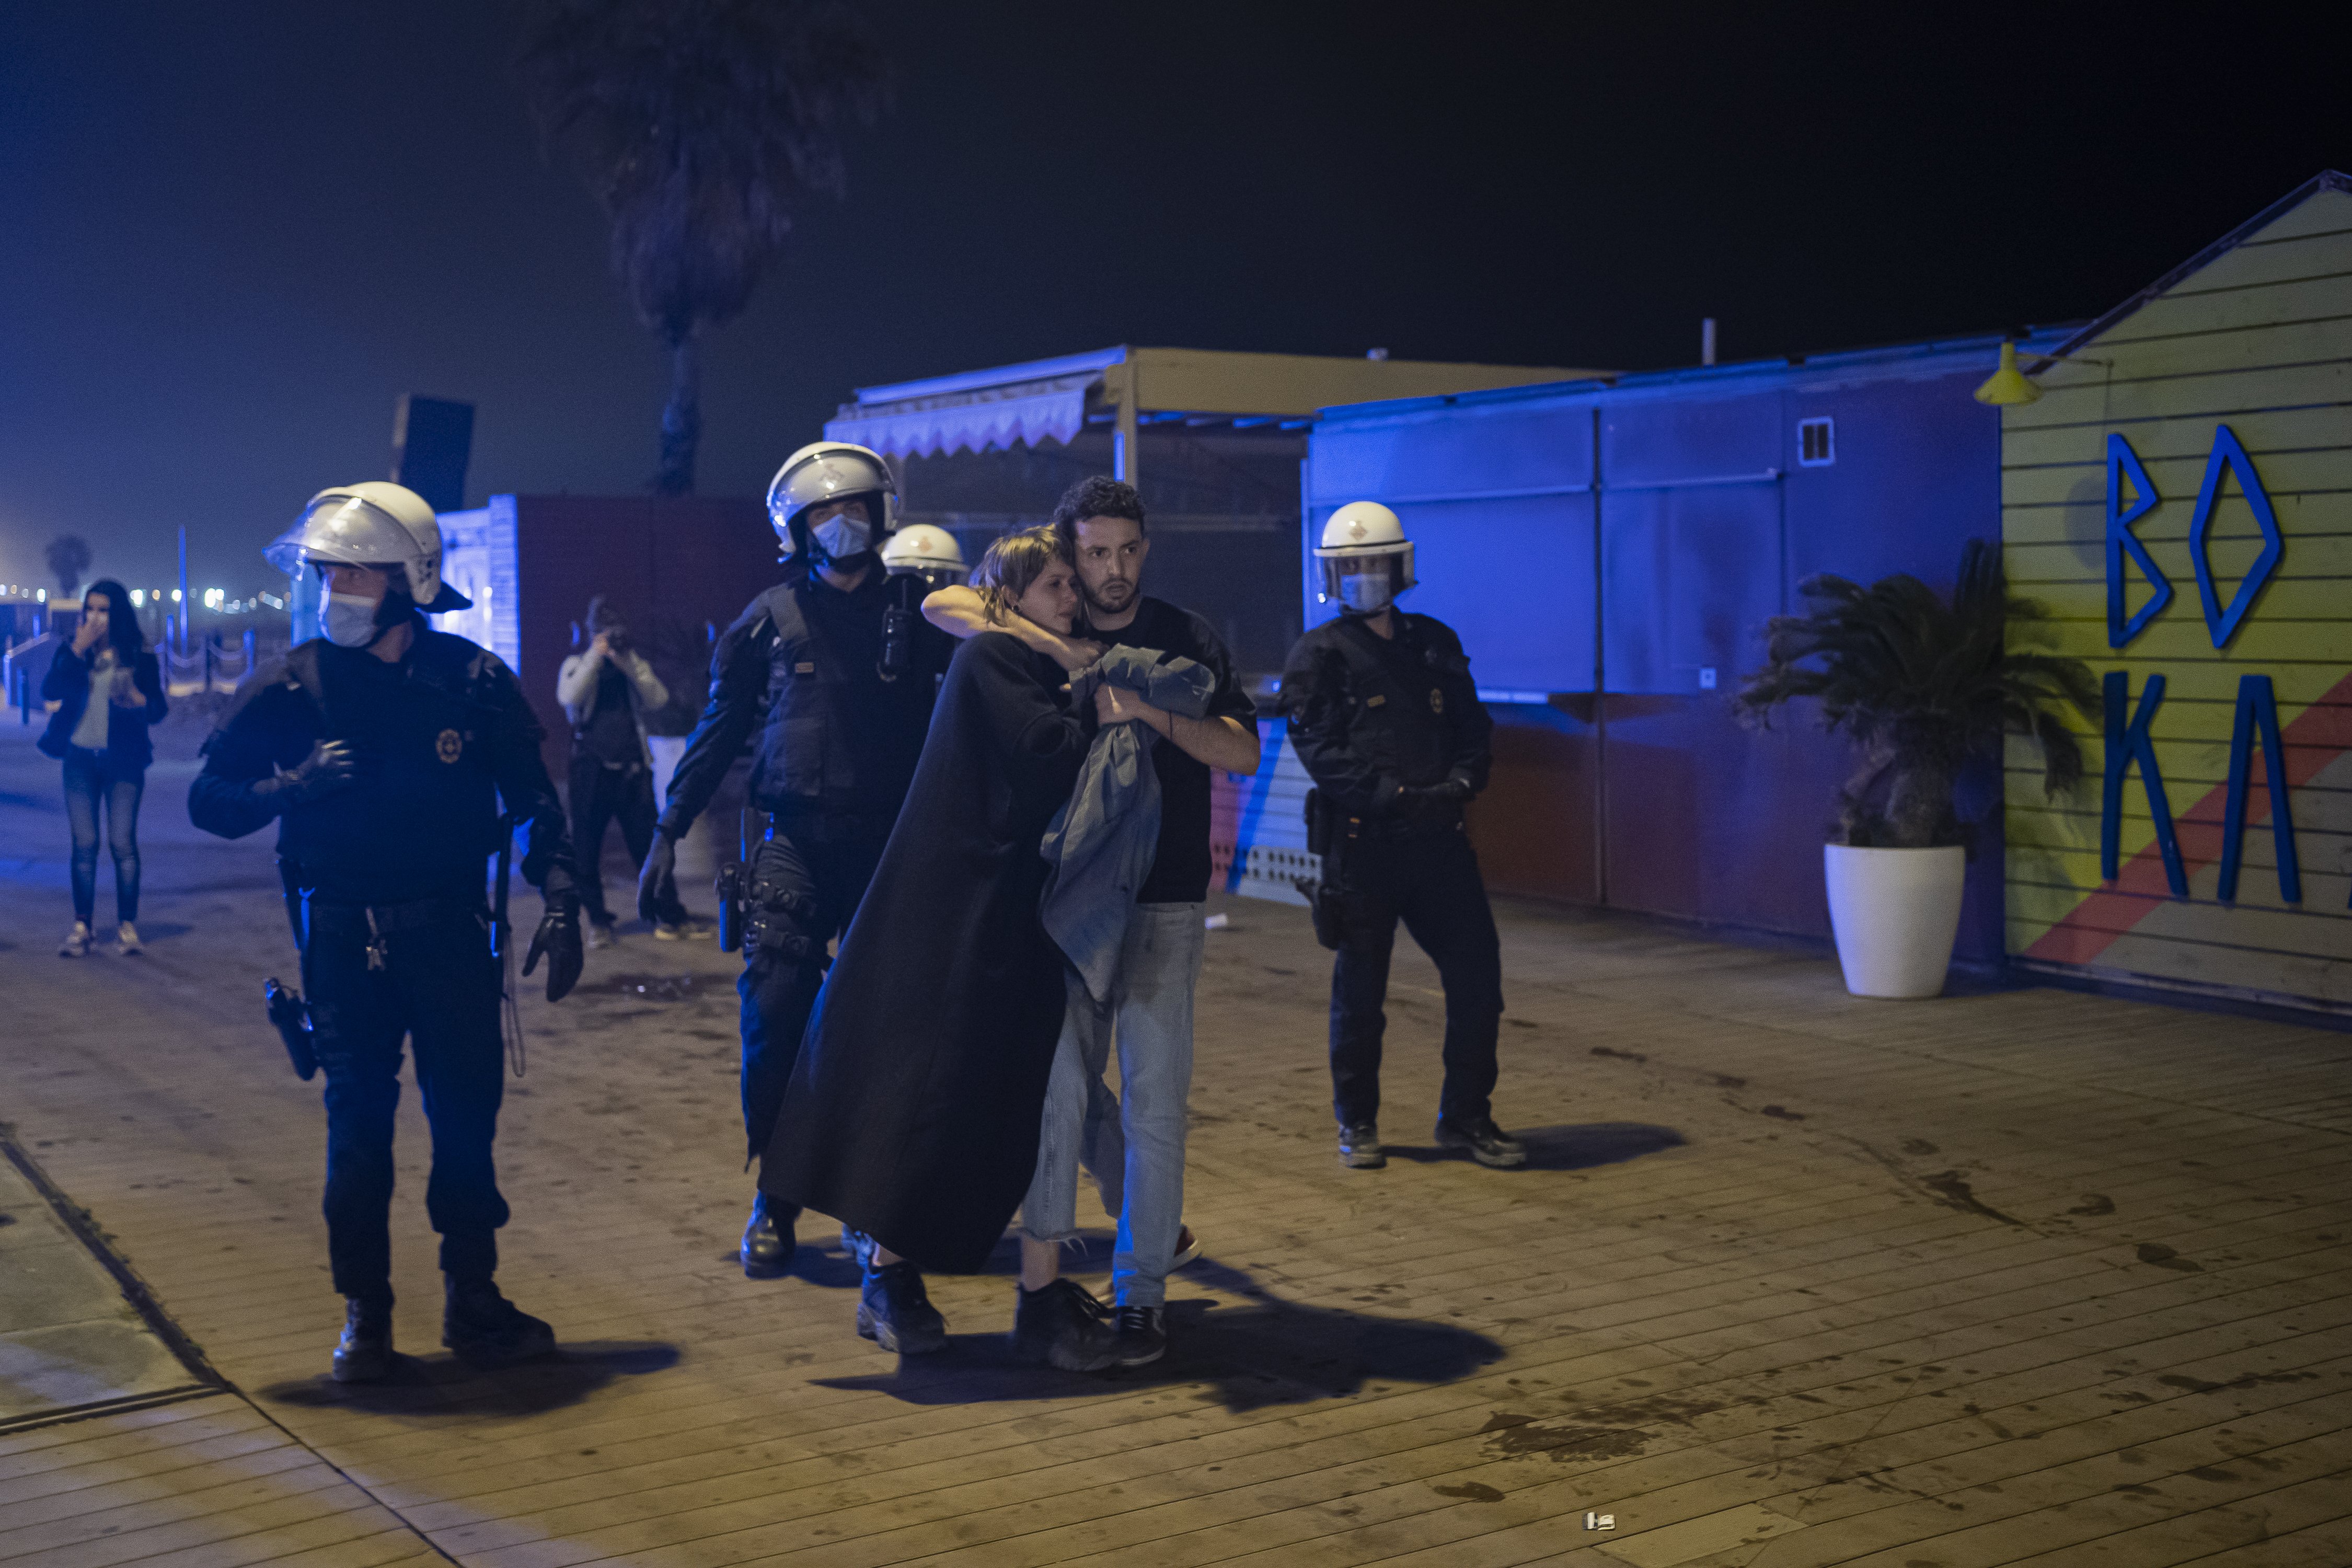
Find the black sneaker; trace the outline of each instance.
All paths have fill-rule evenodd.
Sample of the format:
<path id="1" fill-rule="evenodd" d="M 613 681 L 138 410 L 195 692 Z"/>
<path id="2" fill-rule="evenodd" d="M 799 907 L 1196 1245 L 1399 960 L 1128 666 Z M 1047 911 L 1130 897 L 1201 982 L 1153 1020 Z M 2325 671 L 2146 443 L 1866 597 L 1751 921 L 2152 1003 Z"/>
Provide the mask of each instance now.
<path id="1" fill-rule="evenodd" d="M 522 1312 L 507 1300 L 491 1279 L 462 1281 L 447 1280 L 443 1342 L 460 1360 L 478 1369 L 495 1368 L 552 1352 L 556 1340 L 549 1323 Z"/>
<path id="2" fill-rule="evenodd" d="M 798 1208 L 776 1203 L 764 1193 L 758 1194 L 738 1253 L 745 1276 L 753 1279 L 777 1279 L 787 1272 L 795 1248 L 793 1224 Z"/>
<path id="3" fill-rule="evenodd" d="M 1375 1123 L 1369 1121 L 1343 1127 L 1339 1136 L 1339 1162 L 1344 1167 L 1359 1169 L 1378 1169 L 1385 1166 L 1386 1157 Z"/>
<path id="4" fill-rule="evenodd" d="M 869 1262 L 865 1270 L 856 1327 L 860 1336 L 875 1340 L 885 1350 L 906 1355 L 930 1353 L 945 1349 L 947 1341 L 943 1318 L 929 1301 L 920 1272 L 912 1263 L 902 1260 L 877 1268 Z"/>
<path id="5" fill-rule="evenodd" d="M 1092 1373 L 1116 1363 L 1116 1330 L 1104 1305 L 1073 1280 L 1059 1278 L 1034 1292 L 1019 1289 L 1012 1339 L 1015 1357 L 1032 1364 L 1049 1364 L 1066 1371 Z"/>
<path id="6" fill-rule="evenodd" d="M 1476 1163 L 1494 1168 L 1510 1168 L 1523 1165 L 1528 1158 L 1525 1145 L 1502 1131 L 1489 1117 L 1465 1121 L 1442 1117 L 1437 1123 L 1434 1135 L 1439 1147 L 1465 1150 Z"/>
<path id="7" fill-rule="evenodd" d="M 1116 1311 L 1115 1364 L 1125 1368 L 1141 1365 L 1159 1360 L 1166 1352 L 1168 1343 L 1163 1306 L 1120 1305 Z"/>
<path id="8" fill-rule="evenodd" d="M 383 1380 L 393 1372 L 394 1359 L 391 1302 L 374 1303 L 357 1298 L 347 1299 L 347 1320 L 332 1356 L 331 1375 L 337 1383 L 370 1383 Z"/>

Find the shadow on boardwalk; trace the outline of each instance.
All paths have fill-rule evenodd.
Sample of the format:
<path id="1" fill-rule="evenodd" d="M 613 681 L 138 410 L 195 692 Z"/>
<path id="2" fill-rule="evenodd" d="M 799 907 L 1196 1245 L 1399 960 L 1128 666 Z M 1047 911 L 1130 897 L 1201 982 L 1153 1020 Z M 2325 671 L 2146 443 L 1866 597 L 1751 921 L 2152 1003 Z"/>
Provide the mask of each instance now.
<path id="1" fill-rule="evenodd" d="M 1621 1163 L 1667 1149 L 1682 1146 L 1686 1140 L 1674 1128 L 1648 1124 L 1614 1122 L 1558 1125 L 1508 1131 L 1528 1147 L 1528 1158 L 1523 1171 L 1575 1171 Z M 1404 1145 L 1384 1141 L 1385 1152 L 1396 1158 L 1419 1163 L 1470 1160 L 1467 1152 L 1428 1145 Z"/>
<path id="2" fill-rule="evenodd" d="M 678 1348 L 660 1342 L 608 1341 L 562 1344 L 553 1355 L 493 1371 L 476 1371 L 446 1353 L 425 1358 L 398 1354 L 393 1375 L 380 1384 L 339 1384 L 327 1376 L 285 1381 L 253 1391 L 260 1400 L 307 1407 L 346 1406 L 379 1414 L 425 1416 L 436 1415 L 521 1416 L 539 1415 L 576 1404 L 619 1379 L 665 1371 L 679 1363 Z"/>

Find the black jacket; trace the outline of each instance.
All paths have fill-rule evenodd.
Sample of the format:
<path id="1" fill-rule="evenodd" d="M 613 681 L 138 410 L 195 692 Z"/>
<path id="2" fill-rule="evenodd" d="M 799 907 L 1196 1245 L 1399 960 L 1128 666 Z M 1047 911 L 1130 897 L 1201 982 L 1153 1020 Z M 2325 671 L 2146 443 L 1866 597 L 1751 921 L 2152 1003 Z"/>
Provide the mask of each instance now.
<path id="1" fill-rule="evenodd" d="M 163 721 L 170 710 L 155 654 L 144 649 L 131 665 L 134 686 L 147 699 L 142 708 L 112 707 L 110 713 L 106 752 L 110 764 L 118 769 L 145 769 L 153 759 L 150 728 Z M 91 698 L 93 647 L 89 656 L 76 654 L 69 643 L 57 649 L 42 684 L 42 700 L 62 704 L 51 716 L 37 748 L 48 756 L 64 758 Z"/>
<path id="2" fill-rule="evenodd" d="M 1088 724 L 1065 709 L 1061 668 L 1003 633 L 980 633 L 955 652 L 906 805 L 817 1000 L 761 1170 L 763 1191 L 844 1220 L 926 1268 L 963 1273 L 981 1268 L 1021 1201 L 1034 1169 L 1045 1094 L 1065 1010 L 1064 959 L 1044 930 L 1037 905 L 1046 868 L 1038 844 L 1051 816 L 1068 797 L 1088 743 Z"/>
<path id="3" fill-rule="evenodd" d="M 708 702 L 673 773 L 659 826 L 668 837 L 681 837 L 709 804 L 735 759 L 752 743 L 752 804 L 774 813 L 813 809 L 890 821 L 907 795 L 952 641 L 916 617 L 914 669 L 893 679 L 881 672 L 883 621 L 890 602 L 886 575 L 876 567 L 855 590 L 843 594 L 802 571 L 753 600 L 714 647 Z"/>
<path id="4" fill-rule="evenodd" d="M 487 859 L 501 841 L 501 805 L 521 819 L 527 837 L 521 869 L 533 885 L 576 886 L 562 809 L 540 752 L 544 732 L 514 675 L 494 654 L 462 637 L 430 630 L 419 616 L 410 649 L 397 664 L 318 639 L 303 644 L 247 681 L 205 748 L 205 766 L 190 790 L 189 811 L 195 826 L 225 837 L 241 837 L 268 823 L 273 812 L 250 786 L 304 760 L 320 738 L 348 740 L 359 753 L 358 774 L 351 784 L 283 814 L 278 849 L 296 868 L 300 885 L 330 901 L 382 905 L 435 897 L 480 898 Z"/>
<path id="5" fill-rule="evenodd" d="M 1431 785 L 1457 777 L 1475 794 L 1485 789 L 1490 773 L 1492 721 L 1478 700 L 1466 657 L 1455 634 L 1441 621 L 1394 611 L 1395 637 L 1384 640 L 1363 626 L 1360 617 L 1342 616 L 1306 633 L 1291 651 L 1282 678 L 1281 708 L 1289 720 L 1288 736 L 1307 773 L 1333 805 L 1355 816 L 1378 817 L 1394 813 L 1401 787 Z"/>

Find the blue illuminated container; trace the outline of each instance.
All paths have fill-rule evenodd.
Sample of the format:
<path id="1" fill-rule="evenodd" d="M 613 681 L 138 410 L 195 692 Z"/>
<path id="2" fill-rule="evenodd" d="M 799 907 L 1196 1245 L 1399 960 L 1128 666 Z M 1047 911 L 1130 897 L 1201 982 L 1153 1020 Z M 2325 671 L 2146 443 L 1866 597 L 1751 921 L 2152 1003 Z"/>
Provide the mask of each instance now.
<path id="1" fill-rule="evenodd" d="M 1765 733 L 1738 727 L 1728 706 L 1742 677 L 1761 663 L 1764 621 L 1796 605 L 1798 582 L 1824 571 L 1864 582 L 1903 571 L 1948 591 L 1964 541 L 2000 537 L 2000 416 L 1970 396 L 1995 364 L 2001 338 L 1985 337 L 1327 409 L 1310 435 L 1301 552 L 1339 504 L 1370 499 L 1395 508 L 1416 543 L 1420 584 L 1403 607 L 1444 619 L 1459 632 L 1501 729 L 1495 783 L 1472 823 L 1490 881 L 1498 889 L 1736 927 L 1827 937 L 1820 847 L 1853 754 L 1796 711 Z M 1989 766 L 1962 806 L 1984 821 L 1959 955 L 1991 961 L 2000 955 L 1999 773 Z M 1330 618 L 1307 570 L 1305 623 Z M 2064 333 L 2049 330 L 2027 341 L 2053 346 Z"/>

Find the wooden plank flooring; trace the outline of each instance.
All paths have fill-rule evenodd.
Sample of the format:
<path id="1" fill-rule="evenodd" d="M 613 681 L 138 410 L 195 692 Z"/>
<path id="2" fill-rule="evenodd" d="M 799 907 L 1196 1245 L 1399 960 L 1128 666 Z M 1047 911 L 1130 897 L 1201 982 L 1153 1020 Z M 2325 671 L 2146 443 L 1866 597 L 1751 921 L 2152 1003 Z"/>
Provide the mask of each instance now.
<path id="1" fill-rule="evenodd" d="M 0 900 L 0 961 L 13 1016 L 0 1055 L 18 1139 L 100 1223 L 237 1394 L 0 1436 L 0 1566 L 458 1562 L 481 1568 L 968 1565 L 1766 1568 L 2352 1564 L 2352 1037 L 2045 989 L 1969 990 L 1929 1005 L 1856 1002 L 1821 958 L 1718 945 L 1643 923 L 1505 910 L 1507 1015 L 1499 1116 L 1531 1137 L 1538 1169 L 1491 1173 L 1426 1148 L 1443 997 L 1409 945 L 1395 966 L 1384 1127 L 1401 1148 L 1381 1173 L 1336 1166 L 1321 1051 L 1327 963 L 1296 909 L 1234 902 L 1202 980 L 1188 1212 L 1208 1251 L 1171 1291 L 1175 1349 L 1163 1365 L 1097 1379 L 1014 1367 L 1003 1352 L 1013 1293 L 1006 1273 L 933 1282 L 956 1339 L 948 1355 L 902 1366 L 850 1332 L 855 1273 L 814 1215 L 793 1278 L 746 1282 L 730 1259 L 750 1193 L 735 1118 L 732 962 L 704 945 L 625 941 L 560 1008 L 525 999 L 533 1056 L 502 1120 L 505 1286 L 564 1336 L 562 1360 L 475 1377 L 439 1352 L 420 1114 L 404 1104 L 396 1238 L 403 1376 L 380 1389 L 340 1389 L 320 1375 L 337 1322 L 316 1206 L 323 1141 L 315 1089 L 293 1080 L 258 1016 L 259 977 L 289 969 L 264 847 L 202 842 L 151 811 L 149 957 L 59 965 L 39 899 Z M 38 849 L 63 824 L 0 802 L 0 830 Z M 83 987 L 100 978 L 123 1014 L 93 1026 Z M 1084 1267 L 1100 1279 L 1108 1225 L 1096 1218 Z"/>

